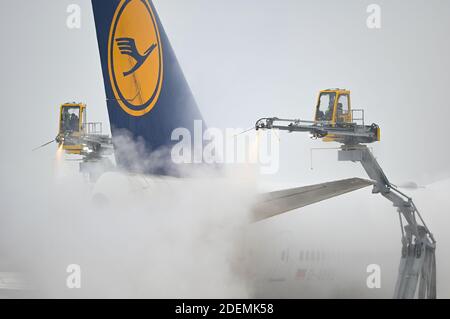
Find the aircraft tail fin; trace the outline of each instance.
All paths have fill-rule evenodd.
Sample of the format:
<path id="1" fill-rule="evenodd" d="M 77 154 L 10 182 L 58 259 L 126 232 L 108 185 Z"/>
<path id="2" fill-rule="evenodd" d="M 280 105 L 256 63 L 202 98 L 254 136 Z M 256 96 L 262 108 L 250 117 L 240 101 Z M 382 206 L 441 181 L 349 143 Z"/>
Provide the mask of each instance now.
<path id="1" fill-rule="evenodd" d="M 144 142 L 147 151 L 152 152 L 166 148 L 170 148 L 174 143 L 171 139 L 171 134 L 175 128 L 187 128 L 193 135 L 194 129 L 194 121 L 203 119 L 153 4 L 151 0 L 92 0 L 94 14 L 110 123 L 113 137 L 113 141 L 124 131 L 131 136 L 133 140 Z M 116 152 L 116 161 L 119 167 L 129 169 L 133 167 L 123 152 Z M 159 172 L 146 171 L 146 173 L 153 173 L 164 174 L 164 170 L 158 168 Z"/>

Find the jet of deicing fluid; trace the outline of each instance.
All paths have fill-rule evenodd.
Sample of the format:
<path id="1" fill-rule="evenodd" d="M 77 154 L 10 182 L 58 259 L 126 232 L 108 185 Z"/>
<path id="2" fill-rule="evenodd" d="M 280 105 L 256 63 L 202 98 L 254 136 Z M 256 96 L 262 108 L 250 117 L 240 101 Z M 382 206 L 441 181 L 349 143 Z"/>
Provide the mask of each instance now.
<path id="1" fill-rule="evenodd" d="M 253 163 L 258 161 L 259 150 L 260 146 L 260 135 L 261 131 L 256 131 L 256 138 L 255 140 L 251 142 L 250 149 L 250 153 L 249 157 L 250 163 Z"/>
<path id="2" fill-rule="evenodd" d="M 55 164 L 54 167 L 56 176 L 58 176 L 60 175 L 64 158 L 64 154 L 63 143 L 60 143 L 56 152 L 55 160 Z"/>

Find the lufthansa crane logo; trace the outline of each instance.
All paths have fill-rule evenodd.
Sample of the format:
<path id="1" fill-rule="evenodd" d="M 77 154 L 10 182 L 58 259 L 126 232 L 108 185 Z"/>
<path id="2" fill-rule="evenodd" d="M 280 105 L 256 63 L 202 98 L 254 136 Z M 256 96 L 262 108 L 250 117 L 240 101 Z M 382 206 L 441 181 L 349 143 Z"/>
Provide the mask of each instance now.
<path id="1" fill-rule="evenodd" d="M 112 89 L 118 103 L 125 112 L 133 116 L 143 116 L 152 110 L 158 100 L 161 90 L 163 75 L 163 55 L 160 36 L 153 9 L 148 0 L 122 0 L 117 7 L 111 26 L 108 48 L 108 66 Z"/>

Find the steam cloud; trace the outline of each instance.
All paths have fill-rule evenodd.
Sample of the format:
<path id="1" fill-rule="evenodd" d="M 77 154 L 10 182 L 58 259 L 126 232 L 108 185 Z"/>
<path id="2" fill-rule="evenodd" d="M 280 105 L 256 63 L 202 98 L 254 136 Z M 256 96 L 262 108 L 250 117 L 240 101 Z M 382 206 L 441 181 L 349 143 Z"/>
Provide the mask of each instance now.
<path id="1" fill-rule="evenodd" d="M 97 298 L 101 297 L 170 298 L 309 297 L 391 297 L 396 276 L 400 247 L 400 233 L 395 212 L 389 203 L 363 190 L 305 208 L 297 212 L 249 226 L 249 213 L 255 199 L 258 181 L 254 167 L 216 170 L 170 166 L 174 173 L 190 177 L 181 179 L 143 176 L 116 172 L 107 173 L 94 185 L 87 183 L 70 162 L 56 164 L 55 180 L 47 177 L 51 175 L 24 158 L 16 160 L 22 169 L 10 173 L 4 199 L 0 227 L 0 250 L 2 271 L 21 272 L 30 289 L 23 292 L 24 296 L 51 298 Z M 449 203 L 447 198 L 448 182 L 442 181 L 412 195 L 438 240 L 438 297 L 448 296 L 448 280 L 447 232 L 448 218 L 443 212 L 448 211 Z M 148 156 L 140 143 L 133 143 L 125 133 L 116 142 L 116 148 L 134 164 L 137 171 L 153 167 L 165 167 L 164 151 Z M 372 263 L 380 264 L 383 270 L 382 289 L 371 291 L 365 287 L 365 266 Z M 304 263 L 298 261 L 299 252 L 308 250 L 337 254 L 337 259 Z M 67 289 L 67 267 L 71 264 L 81 265 L 81 289 Z M 329 272 L 330 265 L 336 276 L 324 280 L 316 274 L 314 280 L 298 280 L 298 268 Z M 105 196 L 105 202 L 92 201 L 96 194 Z M 282 253 L 290 255 L 288 263 L 279 259 Z"/>
<path id="2" fill-rule="evenodd" d="M 245 282 L 240 275 L 240 258 L 239 243 L 255 193 L 255 177 L 246 169 L 240 172 L 220 172 L 207 169 L 189 169 L 190 178 L 182 179 L 126 174 L 116 172 L 108 173 L 92 187 L 76 172 L 72 173 L 66 164 L 58 168 L 66 171 L 54 180 L 46 180 L 39 188 L 27 189 L 24 201 L 16 201 L 2 227 L 2 251 L 14 265 L 15 271 L 20 270 L 25 274 L 31 289 L 28 294 L 39 297 L 89 297 L 186 298 L 245 297 L 249 296 Z M 147 169 L 149 165 L 161 167 L 160 152 L 147 158 L 141 143 L 133 143 L 126 134 L 115 140 L 117 151 L 122 154 L 138 169 Z M 81 289 L 67 289 L 66 282 L 67 274 L 66 269 L 69 264 L 78 264 L 81 268 Z M 105 196 L 108 200 L 101 206 L 91 199 L 95 193 Z"/>

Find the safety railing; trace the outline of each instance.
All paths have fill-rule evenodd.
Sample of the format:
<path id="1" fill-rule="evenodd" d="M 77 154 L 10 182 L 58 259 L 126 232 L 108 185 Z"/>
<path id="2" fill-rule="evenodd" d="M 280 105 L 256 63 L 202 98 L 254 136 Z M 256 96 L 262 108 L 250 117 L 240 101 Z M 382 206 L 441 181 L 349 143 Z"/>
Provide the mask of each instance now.
<path id="1" fill-rule="evenodd" d="M 89 122 L 84 124 L 84 130 L 85 134 L 92 135 L 101 135 L 103 130 L 102 123 L 100 122 Z"/>
<path id="2" fill-rule="evenodd" d="M 363 126 L 365 125 L 364 110 L 362 109 L 352 109 L 352 118 L 353 122 Z M 355 116 L 356 113 L 359 117 Z M 360 121 L 360 123 L 356 122 L 359 121 Z"/>

